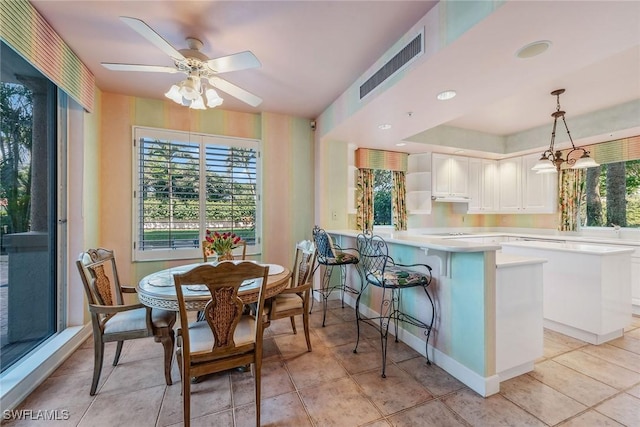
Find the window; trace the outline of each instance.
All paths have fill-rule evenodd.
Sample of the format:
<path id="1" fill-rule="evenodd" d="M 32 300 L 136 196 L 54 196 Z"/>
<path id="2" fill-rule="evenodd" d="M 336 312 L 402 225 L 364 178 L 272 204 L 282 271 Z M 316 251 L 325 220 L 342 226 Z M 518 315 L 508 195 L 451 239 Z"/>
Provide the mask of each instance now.
<path id="1" fill-rule="evenodd" d="M 592 227 L 615 226 L 640 228 L 640 160 L 629 160 L 602 164 L 598 167 L 586 169 L 585 189 L 581 203 L 581 222 L 583 226 Z"/>
<path id="2" fill-rule="evenodd" d="M 143 260 L 198 258 L 202 256 L 200 245 L 206 229 L 222 232 L 231 231 L 247 241 L 248 249 L 254 253 L 260 252 L 260 142 L 254 140 L 136 127 L 134 131 L 134 252 L 134 260 Z"/>
<path id="3" fill-rule="evenodd" d="M 379 225 L 393 225 L 392 216 L 392 198 L 393 178 L 390 170 L 376 169 L 374 171 L 374 185 L 373 189 L 374 193 L 374 226 Z"/>
<path id="4" fill-rule="evenodd" d="M 65 327 L 63 298 L 65 280 L 58 280 L 66 264 L 65 252 L 66 184 L 65 168 L 66 150 L 64 143 L 66 121 L 64 116 L 66 95 L 57 96 L 57 87 L 4 43 L 0 43 L 1 68 L 0 97 L 0 368 L 5 372 L 33 350 Z"/>

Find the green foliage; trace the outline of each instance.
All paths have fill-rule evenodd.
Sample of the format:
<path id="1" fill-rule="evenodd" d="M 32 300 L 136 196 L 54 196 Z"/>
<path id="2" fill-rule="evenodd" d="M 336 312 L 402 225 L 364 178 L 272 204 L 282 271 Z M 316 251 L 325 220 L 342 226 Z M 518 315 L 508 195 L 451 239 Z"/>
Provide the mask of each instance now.
<path id="1" fill-rule="evenodd" d="M 393 181 L 391 171 L 387 170 L 374 170 L 374 225 L 392 225 L 392 193 Z"/>
<path id="2" fill-rule="evenodd" d="M 27 88 L 21 85 L 5 83 L 0 83 L 0 199 L 6 200 L 6 206 L 0 210 L 2 217 L 2 225 L 7 225 L 7 232 L 12 233 L 28 231 L 29 225 L 31 198 L 31 155 L 32 133 L 32 94 Z"/>

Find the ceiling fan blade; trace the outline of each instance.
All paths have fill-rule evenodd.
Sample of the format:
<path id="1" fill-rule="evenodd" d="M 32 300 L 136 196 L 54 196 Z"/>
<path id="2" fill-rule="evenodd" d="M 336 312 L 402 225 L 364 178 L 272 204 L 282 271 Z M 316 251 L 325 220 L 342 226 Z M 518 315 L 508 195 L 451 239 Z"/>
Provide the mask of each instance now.
<path id="1" fill-rule="evenodd" d="M 161 66 L 145 65 L 131 64 L 109 63 L 101 63 L 104 67 L 110 70 L 119 71 L 131 71 L 154 72 L 175 73 L 179 72 L 175 67 Z"/>
<path id="2" fill-rule="evenodd" d="M 217 77 L 210 77 L 209 80 L 213 86 L 238 99 L 256 108 L 262 101 L 262 99 L 255 95 L 227 81 Z"/>
<path id="3" fill-rule="evenodd" d="M 223 73 L 227 72 L 253 68 L 257 68 L 261 67 L 261 63 L 253 53 L 248 51 L 238 53 L 213 59 L 207 61 L 208 66 L 217 73 Z"/>
<path id="4" fill-rule="evenodd" d="M 172 46 L 163 38 L 144 22 L 136 18 L 122 16 L 119 18 L 134 30 L 144 37 L 172 58 L 183 60 L 186 58 L 181 53 Z"/>

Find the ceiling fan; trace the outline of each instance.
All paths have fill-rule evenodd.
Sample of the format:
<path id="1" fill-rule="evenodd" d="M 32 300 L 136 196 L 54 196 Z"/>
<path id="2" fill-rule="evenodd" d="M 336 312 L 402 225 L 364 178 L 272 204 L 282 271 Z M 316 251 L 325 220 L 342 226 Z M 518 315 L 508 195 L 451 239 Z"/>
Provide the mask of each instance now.
<path id="1" fill-rule="evenodd" d="M 226 56 L 210 59 L 200 51 L 203 45 L 201 41 L 195 38 L 186 38 L 188 49 L 177 50 L 144 22 L 140 19 L 121 16 L 121 20 L 172 58 L 174 66 L 164 66 L 114 63 L 101 63 L 106 69 L 117 71 L 131 71 L 173 73 L 183 73 L 187 75 L 186 79 L 172 87 L 165 95 L 176 102 L 197 109 L 205 109 L 203 94 L 207 97 L 207 106 L 214 107 L 222 103 L 222 99 L 218 95 L 214 87 L 254 107 L 258 106 L 262 102 L 261 98 L 217 76 L 222 73 L 261 67 L 260 62 L 252 52 L 246 51 Z"/>

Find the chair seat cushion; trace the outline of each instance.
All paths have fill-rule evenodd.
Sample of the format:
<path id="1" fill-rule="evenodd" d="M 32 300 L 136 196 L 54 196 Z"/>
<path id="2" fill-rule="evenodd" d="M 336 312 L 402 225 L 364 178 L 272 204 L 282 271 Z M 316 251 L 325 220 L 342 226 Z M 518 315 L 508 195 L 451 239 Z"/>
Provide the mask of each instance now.
<path id="1" fill-rule="evenodd" d="M 214 337 L 208 322 L 204 321 L 191 323 L 189 327 L 190 349 L 191 353 L 204 352 L 208 352 L 212 350 L 214 343 Z M 234 340 L 236 347 L 254 343 L 256 334 L 255 330 L 256 326 L 256 321 L 252 316 L 244 315 L 239 321 L 234 334 Z"/>
<path id="2" fill-rule="evenodd" d="M 147 329 L 146 318 L 146 308 L 144 307 L 117 313 L 108 319 L 104 327 L 104 334 L 120 333 L 132 331 L 142 331 Z M 152 317 L 152 322 L 155 327 L 168 327 L 175 322 L 176 314 L 175 312 L 153 309 L 151 313 Z"/>
<path id="3" fill-rule="evenodd" d="M 302 309 L 304 301 L 301 297 L 296 294 L 280 294 L 275 297 L 276 309 L 278 311 L 282 311 L 296 309 Z"/>
<path id="4" fill-rule="evenodd" d="M 388 265 L 384 271 L 384 280 L 382 280 L 381 273 L 380 271 L 367 274 L 367 280 L 375 286 L 386 287 L 402 287 L 425 286 L 429 284 L 429 276 L 416 271 L 392 265 Z"/>
<path id="5" fill-rule="evenodd" d="M 359 264 L 359 259 L 357 255 L 345 252 L 336 251 L 335 257 L 319 257 L 318 262 L 325 265 L 335 265 L 354 264 Z"/>

